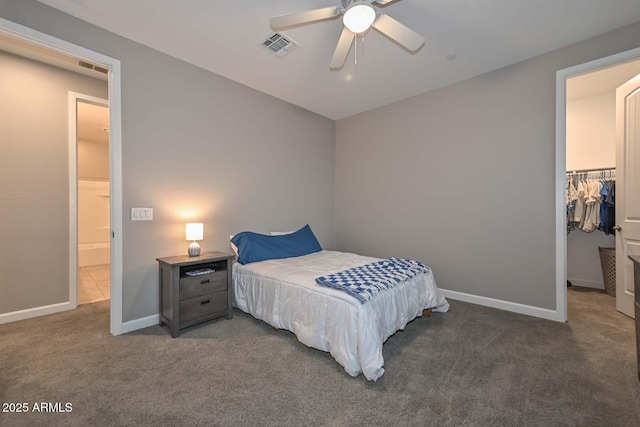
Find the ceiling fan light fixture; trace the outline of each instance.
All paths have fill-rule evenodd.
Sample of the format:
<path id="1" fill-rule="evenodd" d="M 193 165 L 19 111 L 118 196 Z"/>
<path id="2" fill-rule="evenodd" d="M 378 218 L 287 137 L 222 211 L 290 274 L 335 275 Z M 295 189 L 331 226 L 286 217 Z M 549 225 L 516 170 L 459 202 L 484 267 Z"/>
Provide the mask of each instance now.
<path id="1" fill-rule="evenodd" d="M 348 28 L 352 33 L 359 34 L 364 32 L 369 29 L 375 20 L 376 16 L 375 9 L 370 5 L 362 2 L 354 4 L 347 9 L 344 14 L 343 19 L 344 26 Z"/>

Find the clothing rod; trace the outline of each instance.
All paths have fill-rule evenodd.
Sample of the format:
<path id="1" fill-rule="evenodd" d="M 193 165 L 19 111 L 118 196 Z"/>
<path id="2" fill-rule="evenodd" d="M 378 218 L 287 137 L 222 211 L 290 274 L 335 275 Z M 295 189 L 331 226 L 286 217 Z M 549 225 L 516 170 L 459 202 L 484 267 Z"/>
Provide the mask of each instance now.
<path id="1" fill-rule="evenodd" d="M 573 170 L 565 172 L 568 174 L 581 173 L 595 172 L 602 171 L 607 171 L 614 170 L 617 168 L 613 167 L 609 167 L 605 168 L 597 168 L 591 169 Z"/>

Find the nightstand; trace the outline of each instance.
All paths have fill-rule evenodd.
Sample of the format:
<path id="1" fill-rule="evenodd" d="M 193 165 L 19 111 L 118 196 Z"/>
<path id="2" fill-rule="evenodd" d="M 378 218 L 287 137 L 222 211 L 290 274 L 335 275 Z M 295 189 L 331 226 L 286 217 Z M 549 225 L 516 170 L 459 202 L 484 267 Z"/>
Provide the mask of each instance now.
<path id="1" fill-rule="evenodd" d="M 220 252 L 208 252 L 195 257 L 181 256 L 158 258 L 159 266 L 160 300 L 160 326 L 167 325 L 173 338 L 178 337 L 182 329 L 223 316 L 230 320 L 233 316 L 232 307 L 232 266 L 233 254 Z"/>

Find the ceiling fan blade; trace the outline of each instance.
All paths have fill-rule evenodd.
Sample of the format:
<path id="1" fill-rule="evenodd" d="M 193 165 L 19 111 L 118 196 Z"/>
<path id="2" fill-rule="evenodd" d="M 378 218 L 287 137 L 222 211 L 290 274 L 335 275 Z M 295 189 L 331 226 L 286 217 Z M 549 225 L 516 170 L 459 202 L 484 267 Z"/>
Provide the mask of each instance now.
<path id="1" fill-rule="evenodd" d="M 376 0 L 371 3 L 377 6 L 384 6 L 390 3 L 398 1 L 399 0 Z"/>
<path id="2" fill-rule="evenodd" d="M 385 14 L 380 14 L 376 19 L 372 25 L 374 28 L 398 43 L 410 51 L 415 52 L 426 42 L 424 38 L 396 20 Z"/>
<path id="3" fill-rule="evenodd" d="M 355 34 L 351 32 L 348 28 L 344 27 L 333 55 L 330 66 L 330 69 L 335 70 L 343 67 L 354 40 L 355 38 Z"/>
<path id="4" fill-rule="evenodd" d="M 335 18 L 341 15 L 343 11 L 340 7 L 335 6 L 312 10 L 303 12 L 295 13 L 272 17 L 270 20 L 271 27 L 275 29 L 310 23 L 321 20 Z"/>

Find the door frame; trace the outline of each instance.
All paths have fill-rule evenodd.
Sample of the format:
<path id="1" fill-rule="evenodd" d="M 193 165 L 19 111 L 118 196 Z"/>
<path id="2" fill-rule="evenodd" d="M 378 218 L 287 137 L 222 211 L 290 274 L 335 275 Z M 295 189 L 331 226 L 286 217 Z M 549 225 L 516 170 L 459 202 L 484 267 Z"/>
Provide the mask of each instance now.
<path id="1" fill-rule="evenodd" d="M 78 304 L 77 298 L 78 294 L 78 272 L 79 268 L 78 237 L 78 143 L 77 135 L 78 119 L 78 102 L 82 102 L 94 105 L 103 106 L 109 108 L 109 104 L 108 100 L 80 93 L 69 91 L 68 96 L 68 110 L 69 114 L 68 121 L 68 133 L 69 139 L 68 143 L 69 157 L 69 300 L 73 308 L 77 308 Z M 111 221 L 111 211 L 110 214 L 110 227 L 112 230 Z M 109 140 L 109 146 L 112 144 Z"/>
<path id="2" fill-rule="evenodd" d="M 566 219 L 565 189 L 566 171 L 566 81 L 573 77 L 635 60 L 640 59 L 640 47 L 557 71 L 556 76 L 556 121 L 555 168 L 555 202 L 556 258 L 556 306 L 555 321 L 567 322 L 567 268 L 566 264 L 567 252 Z"/>
<path id="3" fill-rule="evenodd" d="M 110 214 L 111 232 L 111 279 L 110 334 L 119 335 L 123 333 L 123 293 L 122 280 L 123 244 L 122 231 L 123 227 L 122 202 L 122 148 L 121 125 L 121 68 L 120 61 L 99 53 L 24 26 L 0 17 L 0 34 L 26 42 L 33 45 L 101 66 L 109 70 L 108 75 L 109 118 L 110 136 L 110 198 L 111 210 Z M 73 298 L 78 298 L 70 294 L 68 303 L 58 304 L 55 308 L 51 306 L 26 310 L 7 316 L 7 321 L 19 320 L 74 308 L 76 304 L 71 304 Z M 77 239 L 75 243 L 77 249 Z"/>

